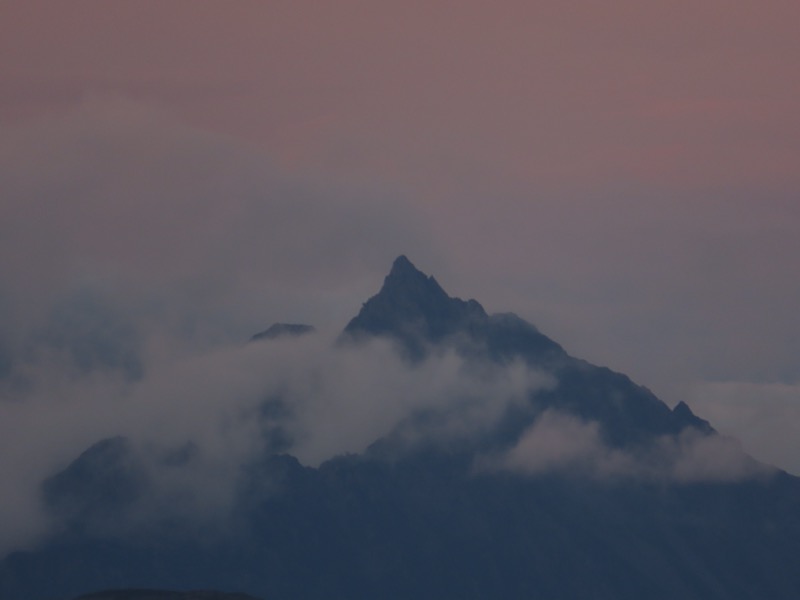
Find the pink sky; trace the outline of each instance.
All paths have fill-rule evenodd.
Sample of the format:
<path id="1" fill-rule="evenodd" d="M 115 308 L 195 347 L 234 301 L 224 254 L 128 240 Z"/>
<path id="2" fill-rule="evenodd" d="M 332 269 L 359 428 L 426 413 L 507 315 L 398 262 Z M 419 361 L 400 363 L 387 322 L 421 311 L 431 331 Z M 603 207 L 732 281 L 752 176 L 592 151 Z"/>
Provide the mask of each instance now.
<path id="1" fill-rule="evenodd" d="M 381 169 L 398 178 L 430 177 L 418 163 L 441 154 L 452 162 L 485 164 L 490 175 L 560 185 L 582 181 L 591 185 L 622 179 L 661 184 L 719 185 L 797 183 L 800 83 L 795 73 L 800 44 L 797 28 L 800 10 L 796 2 L 678 1 L 656 5 L 630 1 L 562 3 L 500 2 L 490 8 L 483 2 L 220 3 L 191 0 L 168 2 L 6 2 L 0 22 L 1 109 L 4 120 L 67 106 L 89 94 L 117 93 L 162 104 L 189 122 L 257 141 L 288 163 L 309 161 L 340 170 Z M 345 156 L 337 149 L 342 142 L 351 144 Z"/>
<path id="2" fill-rule="evenodd" d="M 241 279 L 287 282 L 288 272 L 309 273 L 316 258 L 355 288 L 354 297 L 333 290 L 336 317 L 353 313 L 364 293 L 374 291 L 394 255 L 404 252 L 423 270 L 432 271 L 452 294 L 477 297 L 490 310 L 513 310 L 532 320 L 576 354 L 631 374 L 673 403 L 691 392 L 721 419 L 727 415 L 709 389 L 741 402 L 742 392 L 712 383 L 740 381 L 755 395 L 759 385 L 781 385 L 781 407 L 800 381 L 797 265 L 800 254 L 800 76 L 800 4 L 793 0 L 678 0 L 671 2 L 382 2 L 208 2 L 203 0 L 27 2 L 8 0 L 0 6 L 0 124 L 7 140 L 4 157 L 16 191 L 4 200 L 6 238 L 25 250 L 10 272 L 30 271 L 38 255 L 59 278 L 110 260 L 124 273 L 153 270 L 156 284 L 195 268 L 193 240 L 207 240 L 203 264 L 214 254 L 243 267 Z M 376 228 L 373 234 L 358 233 L 342 252 L 300 247 L 289 233 L 271 250 L 298 258 L 284 269 L 248 262 L 237 253 L 238 236 L 219 233 L 220 223 L 249 228 L 246 202 L 207 199 L 199 211 L 184 186 L 163 173 L 204 166 L 205 188 L 224 196 L 231 185 L 245 196 L 237 155 L 262 156 L 278 173 L 336 189 L 312 230 L 333 249 L 349 225 Z M 76 202 L 86 213 L 72 222 L 70 197 L 53 209 L 28 182 L 78 180 L 69 169 L 112 189 L 123 180 L 128 191 L 150 179 L 166 191 L 143 203 L 135 195 L 89 196 Z M 139 263 L 143 243 L 128 239 L 130 223 L 148 223 L 163 214 L 149 244 L 153 263 Z M 106 135 L 117 140 L 92 170 L 76 155 Z M 800 447 L 778 449 L 786 462 L 800 466 Z M 51 266 L 53 253 L 82 262 L 80 267 Z M 308 285 L 336 285 L 315 271 Z M 216 284 L 238 280 L 220 266 Z M 51 231 L 47 245 L 26 232 Z M 303 221 L 290 217 L 283 228 L 303 229 Z M 139 170 L 120 167 L 130 154 Z M 349 190 L 365 201 L 344 202 Z M 728 415 L 737 433 L 747 426 Z M 267 293 L 252 283 L 240 291 Z M 285 202 L 277 220 L 292 212 Z M 386 212 L 394 227 L 382 230 Z M 271 218 L 268 205 L 255 213 Z M 309 304 L 312 316 L 325 311 Z"/>

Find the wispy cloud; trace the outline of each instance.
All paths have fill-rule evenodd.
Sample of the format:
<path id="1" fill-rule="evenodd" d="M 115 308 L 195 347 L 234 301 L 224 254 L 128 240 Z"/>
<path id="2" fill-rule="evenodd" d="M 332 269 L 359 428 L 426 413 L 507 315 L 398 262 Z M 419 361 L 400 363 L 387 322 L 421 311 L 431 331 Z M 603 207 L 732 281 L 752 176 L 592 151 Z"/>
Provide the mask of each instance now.
<path id="1" fill-rule="evenodd" d="M 320 333 L 299 338 L 247 344 L 223 345 L 200 351 L 168 337 L 151 336 L 142 347 L 142 374 L 134 379 L 117 370 L 76 371 L 69 356 L 55 353 L 25 366 L 25 383 L 13 398 L 0 403 L 0 448 L 6 454 L 25 458 L 0 464 L 0 475 L 15 492 L 0 500 L 0 548 L 7 549 L 45 532 L 47 523 L 38 507 L 39 485 L 99 439 L 122 435 L 132 440 L 144 469 L 149 473 L 156 495 L 147 500 L 154 506 L 165 506 L 163 499 L 180 495 L 204 500 L 194 506 L 198 515 L 223 510 L 233 493 L 241 467 L 277 447 L 298 457 L 303 463 L 314 466 L 338 454 L 359 452 L 421 411 L 435 411 L 445 416 L 434 431 L 405 428 L 405 434 L 417 440 L 435 434 L 439 440 L 466 435 L 489 428 L 511 404 L 524 402 L 532 392 L 551 384 L 550 378 L 521 364 L 478 369 L 453 352 L 435 353 L 422 364 L 408 364 L 388 341 L 379 340 L 357 345 L 336 345 L 336 335 Z M 163 455 L 186 446 L 193 448 L 190 460 L 180 465 L 163 461 Z M 191 514 L 192 505 L 182 505 Z"/>
<path id="2" fill-rule="evenodd" d="M 788 383 L 745 381 L 699 383 L 691 386 L 687 393 L 688 399 L 694 407 L 708 418 L 719 431 L 736 436 L 748 451 L 755 452 L 758 458 L 776 464 L 795 474 L 800 474 L 800 439 L 797 434 L 796 426 L 800 419 L 800 385 Z"/>
<path id="3" fill-rule="evenodd" d="M 646 446 L 634 449 L 609 447 L 603 440 L 601 425 L 596 422 L 583 420 L 573 415 L 548 409 L 531 426 L 512 449 L 500 456 L 485 458 L 480 464 L 481 468 L 502 469 L 529 475 L 548 473 L 559 473 L 602 480 L 616 480 L 635 479 L 676 483 L 707 482 L 730 482 L 766 476 L 775 471 L 772 467 L 759 463 L 746 454 L 738 443 L 732 439 L 716 435 L 706 435 L 693 429 L 684 430 L 677 436 L 662 436 Z"/>

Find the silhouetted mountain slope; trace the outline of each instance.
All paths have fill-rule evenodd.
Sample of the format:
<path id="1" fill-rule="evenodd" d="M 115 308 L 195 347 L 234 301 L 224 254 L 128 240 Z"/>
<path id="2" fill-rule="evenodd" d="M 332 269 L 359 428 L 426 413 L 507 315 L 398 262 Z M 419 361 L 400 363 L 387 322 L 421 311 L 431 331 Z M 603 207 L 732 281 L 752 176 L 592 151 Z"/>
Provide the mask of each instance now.
<path id="1" fill-rule="evenodd" d="M 654 436 L 676 434 L 687 427 L 693 427 L 705 433 L 711 433 L 706 422 L 696 417 L 684 402 L 677 412 L 672 410 L 647 389 L 634 383 L 626 376 L 603 367 L 598 367 L 582 361 L 572 360 L 558 370 L 558 387 L 542 394 L 543 401 L 549 406 L 572 413 L 586 419 L 600 424 L 606 441 L 615 446 L 623 446 L 645 442 Z"/>
<path id="2" fill-rule="evenodd" d="M 182 541 L 167 542 L 157 533 L 137 539 L 61 538 L 39 553 L 13 555 L 3 567 L 35 580 L 25 582 L 23 593 L 4 582 L 3 598 L 70 598 L 71 589 L 113 585 L 208 586 L 244 589 L 263 598 L 522 598 L 673 599 L 794 598 L 800 591 L 796 562 L 800 544 L 797 510 L 800 494 L 796 480 L 782 475 L 769 484 L 754 482 L 676 486 L 595 483 L 554 476 L 523 478 L 508 474 L 470 474 L 466 466 L 440 454 L 393 464 L 354 457 L 332 460 L 312 470 L 287 457 L 270 457 L 254 477 L 251 495 L 239 506 L 239 516 L 248 526 L 235 536 L 218 536 L 202 530 Z"/>
<path id="3" fill-rule="evenodd" d="M 126 590 L 114 590 L 92 593 L 75 598 L 75 600 L 259 600 L 252 596 L 238 593 L 228 593 L 213 591 L 190 591 L 182 592 L 176 591 L 128 589 Z"/>
<path id="4" fill-rule="evenodd" d="M 520 360 L 553 373 L 559 382 L 552 391 L 540 394 L 526 415 L 518 413 L 511 415 L 515 423 L 508 423 L 507 436 L 515 439 L 545 407 L 563 410 L 600 424 L 606 442 L 618 447 L 644 442 L 656 435 L 676 434 L 687 426 L 710 434 L 708 423 L 694 416 L 683 402 L 675 413 L 647 389 L 635 384 L 626 376 L 569 356 L 562 347 L 541 333 L 532 325 L 512 313 L 488 315 L 476 300 L 466 301 L 448 296 L 435 279 L 422 273 L 403 255 L 395 261 L 378 294 L 369 299 L 345 329 L 344 335 L 356 341 L 373 336 L 394 339 L 412 360 L 421 360 L 435 347 L 452 346 L 466 356 L 503 363 Z"/>
<path id="5" fill-rule="evenodd" d="M 422 273 L 403 255 L 396 259 L 379 292 L 365 303 L 356 317 L 349 322 L 344 331 L 345 336 L 356 340 L 371 336 L 389 337 L 398 341 L 409 357 L 418 360 L 425 357 L 431 345 L 456 342 L 466 353 L 475 346 L 497 360 L 507 360 L 518 356 L 531 361 L 551 361 L 565 356 L 563 348 L 537 331 L 535 327 L 511 314 L 489 316 L 477 301 L 449 297 L 433 277 Z"/>
<path id="6" fill-rule="evenodd" d="M 456 352 L 468 369 L 502 374 L 518 363 L 542 372 L 553 384 L 538 387 L 481 427 L 450 435 L 453 405 L 420 408 L 361 454 L 335 457 L 312 469 L 288 454 L 262 453 L 242 466 L 228 512 L 211 519 L 183 519 L 179 512 L 142 513 L 154 487 L 153 474 L 139 461 L 133 441 L 117 437 L 97 443 L 43 485 L 43 501 L 57 527 L 38 549 L 11 554 L 0 563 L 0 597 L 4 600 L 63 600 L 97 589 L 236 589 L 267 599 L 385 598 L 391 600 L 516 598 L 622 600 L 793 600 L 800 597 L 800 479 L 767 468 L 728 445 L 683 402 L 672 409 L 626 376 L 573 357 L 531 325 L 511 314 L 489 316 L 477 302 L 450 298 L 436 282 L 400 256 L 378 294 L 367 301 L 342 334 L 342 343 L 361 344 L 376 336 L 395 340 L 413 370 L 442 353 Z M 281 414 L 281 399 L 266 400 L 264 410 Z"/>
<path id="7" fill-rule="evenodd" d="M 63 526 L 75 525 L 79 526 L 89 522 L 98 525 L 107 520 L 115 521 L 140 498 L 146 488 L 146 474 L 142 466 L 135 460 L 129 439 L 116 437 L 99 441 L 84 452 L 63 471 L 44 482 L 42 488 L 42 497 L 50 513 L 56 517 Z"/>

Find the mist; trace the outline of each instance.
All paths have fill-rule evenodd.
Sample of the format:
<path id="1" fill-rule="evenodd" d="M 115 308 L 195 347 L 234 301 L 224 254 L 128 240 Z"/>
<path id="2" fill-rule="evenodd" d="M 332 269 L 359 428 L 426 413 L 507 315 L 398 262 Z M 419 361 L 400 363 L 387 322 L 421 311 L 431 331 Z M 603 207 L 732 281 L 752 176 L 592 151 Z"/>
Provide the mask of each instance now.
<path id="1" fill-rule="evenodd" d="M 531 476 L 548 473 L 560 473 L 600 481 L 615 481 L 636 480 L 646 482 L 673 483 L 682 484 L 700 482 L 737 482 L 751 479 L 766 478 L 777 472 L 775 468 L 756 461 L 746 454 L 739 443 L 728 437 L 716 435 L 709 436 L 692 429 L 683 430 L 677 437 L 663 436 L 647 447 L 628 449 L 613 448 L 604 443 L 600 423 L 585 421 L 575 416 L 554 410 L 547 410 L 523 433 L 516 445 L 503 455 L 487 458 L 481 468 L 505 470 Z"/>
<path id="2" fill-rule="evenodd" d="M 311 467 L 341 453 L 360 452 L 417 411 L 432 408 L 451 415 L 439 429 L 412 435 L 459 436 L 490 426 L 506 407 L 555 382 L 518 364 L 494 371 L 474 372 L 455 354 L 442 353 L 413 368 L 396 358 L 390 346 L 379 341 L 364 348 L 336 348 L 333 339 L 376 287 L 395 255 L 412 252 L 436 271 L 438 279 L 503 309 L 543 318 L 549 334 L 577 345 L 579 337 L 590 340 L 583 348 L 618 348 L 605 356 L 638 355 L 630 362 L 686 388 L 680 374 L 702 379 L 708 369 L 722 373 L 753 353 L 745 344 L 728 344 L 730 355 L 711 352 L 707 338 L 693 345 L 700 324 L 738 290 L 710 285 L 688 249 L 677 262 L 660 253 L 674 229 L 661 231 L 668 200 L 654 216 L 633 210 L 635 235 L 606 240 L 617 213 L 588 198 L 579 203 L 553 195 L 532 213 L 519 212 L 529 192 L 517 190 L 504 201 L 514 222 L 510 229 L 495 219 L 495 207 L 471 211 L 475 191 L 457 211 L 440 197 L 428 207 L 393 179 L 342 183 L 342 178 L 275 164 L 260 148 L 222 134 L 190 127 L 156 106 L 123 98 L 89 97 L 74 107 L 13 126 L 4 123 L 0 140 L 0 311 L 0 450 L 7 458 L 0 466 L 6 486 L 0 505 L 0 551 L 28 546 L 47 533 L 50 525 L 40 504 L 39 485 L 98 440 L 121 434 L 134 440 L 169 496 L 176 486 L 206 491 L 197 513 L 225 512 L 239 466 L 268 449 L 281 448 Z M 592 477 L 643 476 L 653 465 L 603 446 L 596 425 L 546 413 L 497 467 L 527 474 L 576 468 Z M 749 466 L 728 442 L 687 440 L 663 443 L 667 480 L 686 481 L 750 476 Z M 793 415 L 797 389 L 792 385 L 776 396 L 773 387 L 699 387 L 700 415 L 714 420 L 722 415 L 732 435 L 748 428 L 755 418 L 730 398 L 759 397 Z M 763 278 L 743 297 L 757 299 L 764 288 L 780 310 L 791 304 L 760 268 L 773 254 L 791 256 L 797 240 L 771 215 L 743 251 L 762 249 L 747 268 Z M 784 466 L 796 448 L 789 443 L 793 419 L 774 419 L 746 447 L 774 449 L 768 458 Z M 275 321 L 307 322 L 321 330 L 317 336 L 271 344 L 245 344 L 251 335 Z M 198 456 L 185 471 L 160 472 L 155 456 L 193 442 Z M 692 248 L 706 248 L 707 267 L 717 271 L 720 249 L 703 238 L 705 225 L 698 222 L 684 238 Z M 784 332 L 785 345 L 763 346 L 785 366 L 797 340 Z M 659 313 L 674 282 L 692 311 L 676 308 Z M 530 226 L 548 227 L 555 221 L 575 227 L 566 248 L 562 229 L 532 236 Z M 720 327 L 737 326 L 746 302 L 722 318 Z M 285 412 L 264 414 L 263 404 L 279 397 Z M 644 365 L 642 348 L 652 349 L 657 338 L 656 359 Z M 758 330 L 743 319 L 730 336 Z M 722 249 L 735 245 L 737 228 L 728 234 Z M 614 204 L 626 210 L 635 203 L 629 196 Z M 713 205 L 703 216 L 711 223 L 718 212 Z M 778 240 L 774 248 L 759 242 L 767 235 Z M 645 319 L 653 326 L 629 336 Z"/>
<path id="3" fill-rule="evenodd" d="M 168 506 L 164 498 L 177 495 L 194 500 L 180 509 L 201 518 L 226 514 L 242 467 L 274 451 L 288 452 L 310 467 L 341 454 L 359 453 L 422 410 L 434 410 L 450 416 L 435 432 L 438 442 L 489 429 L 511 404 L 525 402 L 533 392 L 553 384 L 551 377 L 520 364 L 477 369 L 451 350 L 434 353 L 423 364 L 410 364 L 389 341 L 377 340 L 357 345 L 335 343 L 339 332 L 322 332 L 293 339 L 221 345 L 199 349 L 167 336 L 153 335 L 142 341 L 140 351 L 141 373 L 133 377 L 124 369 L 109 369 L 106 365 L 87 371 L 77 369 L 69 353 L 50 352 L 11 377 L 16 384 L 6 384 L 7 398 L 0 405 L 0 438 L 4 455 L 22 458 L 3 462 L 0 475 L 14 494 L 6 494 L 0 504 L 0 549 L 7 550 L 30 543 L 47 533 L 48 522 L 40 504 L 40 485 L 98 440 L 120 436 L 130 439 L 156 487 L 149 509 Z M 192 448 L 191 460 L 179 468 L 162 460 L 163 456 L 180 448 Z"/>
<path id="4" fill-rule="evenodd" d="M 244 142 L 185 126 L 158 108 L 120 98 L 92 98 L 73 110 L 13 126 L 5 125 L 0 143 L 0 181 L 3 191 L 0 250 L 6 258 L 0 266 L 0 304 L 6 313 L 0 337 L 7 363 L 29 333 L 46 327 L 63 305 L 89 293 L 138 326 L 165 329 L 200 342 L 221 338 L 248 337 L 255 329 L 279 318 L 311 320 L 320 325 L 345 321 L 366 292 L 365 278 L 380 272 L 406 247 L 429 247 L 421 220 L 409 211 L 392 190 L 345 187 L 312 174 L 280 171 L 260 152 Z"/>
<path id="5" fill-rule="evenodd" d="M 90 97 L 73 109 L 15 125 L 3 124 L 0 139 L 0 254 L 0 310 L 0 449 L 7 458 L 0 466 L 6 492 L 0 502 L 0 550 L 25 546 L 46 533 L 48 525 L 40 505 L 39 484 L 101 438 L 127 435 L 141 447 L 170 449 L 190 441 L 198 445 L 201 458 L 187 484 L 222 490 L 213 504 L 225 505 L 230 473 L 262 447 L 260 421 L 253 414 L 265 397 L 280 390 L 279 373 L 314 373 L 328 386 L 325 352 L 308 348 L 290 358 L 263 346 L 245 344 L 251 335 L 277 320 L 302 320 L 333 331 L 343 325 L 374 284 L 375 276 L 405 247 L 428 247 L 423 226 L 390 191 L 339 185 L 314 175 L 281 171 L 250 144 L 183 125 L 157 107 L 121 98 Z M 349 438 L 359 426 L 373 433 L 381 428 L 366 418 L 338 434 L 310 418 L 319 406 L 296 407 L 296 450 L 305 460 L 318 461 L 339 452 L 360 450 L 371 433 Z M 290 378 L 289 393 L 300 397 L 300 380 Z M 336 369 L 356 368 L 357 359 Z"/>

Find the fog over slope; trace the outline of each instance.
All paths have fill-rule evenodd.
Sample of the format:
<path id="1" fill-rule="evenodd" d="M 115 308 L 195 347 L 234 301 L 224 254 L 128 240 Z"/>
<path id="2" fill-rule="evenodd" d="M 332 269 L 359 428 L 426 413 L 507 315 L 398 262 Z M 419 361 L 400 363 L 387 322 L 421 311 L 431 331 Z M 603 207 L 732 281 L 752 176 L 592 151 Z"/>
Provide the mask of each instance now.
<path id="1" fill-rule="evenodd" d="M 440 277 L 456 295 L 475 295 L 494 310 L 513 310 L 542 327 L 577 354 L 630 374 L 672 405 L 684 399 L 713 419 L 721 431 L 742 438 L 749 450 L 795 472 L 799 453 L 789 425 L 798 413 L 793 309 L 797 292 L 788 257 L 796 255 L 793 204 L 777 194 L 752 199 L 741 189 L 729 198 L 717 192 L 692 205 L 691 221 L 671 215 L 672 194 L 657 196 L 636 188 L 598 196 L 574 190 L 531 195 L 512 184 L 451 191 L 464 203 L 447 212 L 439 204 L 429 210 L 430 193 L 410 182 L 369 178 L 342 179 L 329 172 L 280 166 L 260 147 L 186 125 L 165 109 L 126 98 L 95 95 L 63 111 L 2 127 L 0 180 L 3 191 L 0 226 L 0 305 L 6 317 L 0 325 L 0 385 L 29 368 L 33 357 L 41 364 L 80 350 L 79 370 L 109 362 L 136 375 L 139 347 L 153 336 L 167 337 L 166 346 L 205 345 L 241 340 L 276 320 L 307 322 L 332 331 L 348 320 L 396 255 L 413 250 L 414 258 Z M 491 215 L 466 219 L 464 214 L 484 214 L 477 196 L 508 202 Z M 511 209 L 524 199 L 535 213 Z M 675 191 L 674 201 L 688 202 L 685 191 Z M 458 245 L 451 238 L 452 228 L 461 231 Z"/>
<path id="2" fill-rule="evenodd" d="M 402 255 L 396 259 L 379 290 L 335 336 L 296 324 L 269 327 L 270 334 L 234 344 L 194 345 L 163 337 L 144 337 L 133 371 L 128 364 L 82 363 L 84 345 L 63 354 L 55 388 L 65 393 L 55 401 L 40 377 L 11 377 L 19 395 L 16 426 L 39 424 L 38 439 L 55 423 L 30 418 L 39 414 L 62 421 L 49 447 L 26 441 L 33 469 L 7 469 L 6 480 L 20 483 L 17 494 L 0 507 L 10 525 L 2 530 L 5 556 L 0 564 L 0 594 L 12 600 L 63 598 L 89 590 L 132 587 L 238 589 L 269 597 L 361 597 L 376 586 L 389 588 L 393 598 L 486 596 L 490 591 L 511 597 L 532 588 L 566 599 L 595 589 L 601 598 L 742 598 L 741 574 L 760 595 L 792 599 L 800 581 L 787 558 L 798 548 L 800 480 L 752 458 L 681 403 L 672 409 L 627 376 L 576 358 L 533 326 L 511 313 L 488 314 L 477 301 L 454 298 Z M 549 563 L 557 556 L 581 574 L 565 580 Z M 33 356 L 24 365 L 43 367 Z"/>
<path id="3" fill-rule="evenodd" d="M 800 332 L 797 258 L 800 254 L 798 3 L 755 0 L 587 3 L 474 2 L 332 3 L 160 3 L 157 15 L 148 3 L 38 3 L 4 0 L 0 14 L 0 471 L 0 597 L 46 599 L 168 572 L 191 587 L 195 575 L 179 557 L 192 556 L 214 589 L 253 589 L 272 597 L 386 597 L 387 576 L 400 599 L 531 595 L 526 587 L 550 580 L 552 597 L 718 599 L 800 597 L 800 581 L 785 558 L 800 554 L 797 481 L 778 469 L 800 475 Z M 389 304 L 412 322 L 393 331 L 400 357 L 385 338 L 342 344 L 342 333 L 403 252 L 455 297 L 462 336 Z M 491 348 L 492 365 L 474 361 L 490 329 L 515 348 L 541 342 L 536 360 Z M 237 529 L 236 512 L 265 537 L 223 544 L 215 555 L 190 535 L 199 530 L 215 541 Z M 276 322 L 314 325 L 312 336 L 247 341 Z M 171 555 L 161 543 L 172 526 L 190 534 Z M 372 333 L 384 326 L 380 310 L 364 319 Z M 543 343 L 511 311 L 559 343 Z M 272 579 L 253 582 L 267 564 Z"/>
<path id="4" fill-rule="evenodd" d="M 204 469 L 223 477 L 231 466 L 263 445 L 259 427 L 249 418 L 265 394 L 284 391 L 297 402 L 291 419 L 292 451 L 310 465 L 340 452 L 359 451 L 416 408 L 477 394 L 495 397 L 499 406 L 513 401 L 532 387 L 553 385 L 548 379 L 517 364 L 478 381 L 457 356 L 442 354 L 413 371 L 393 358 L 387 348 L 332 350 L 331 342 L 376 286 L 394 256 L 413 248 L 415 260 L 462 283 L 468 280 L 423 210 L 404 199 L 409 191 L 379 182 L 346 187 L 323 177 L 279 169 L 258 150 L 226 137 L 177 124 L 166 112 L 123 99 L 94 98 L 71 111 L 15 126 L 4 125 L 0 150 L 3 197 L 0 224 L 0 306 L 5 316 L 0 325 L 0 451 L 15 458 L 0 465 L 8 489 L 1 500 L 4 549 L 27 545 L 46 529 L 37 500 L 37 486 L 97 440 L 122 433 L 146 445 L 171 447 L 196 439 L 208 457 L 195 479 L 202 482 Z M 752 433 L 746 449 L 783 467 L 792 466 L 796 436 L 779 434 L 792 426 L 797 408 L 794 384 L 743 386 L 734 381 L 697 388 L 687 398 L 700 415 L 710 417 L 723 433 Z M 320 330 L 318 337 L 281 342 L 283 350 L 243 343 L 254 333 L 277 320 L 314 323 Z M 515 305 L 488 303 L 491 309 L 533 311 L 492 275 L 467 294 L 514 299 Z M 584 453 L 595 447 L 591 424 L 572 423 L 555 414 L 553 424 L 577 435 Z M 494 413 L 491 405 L 453 427 L 469 427 Z M 753 399 L 768 389 L 770 402 L 753 417 Z M 549 276 L 539 279 L 539 299 L 557 289 Z M 521 463 L 519 452 L 506 463 L 524 470 L 541 468 Z M 520 268 L 510 279 L 530 282 L 530 271 Z M 659 353 L 676 341 L 668 335 L 658 347 Z"/>
<path id="5" fill-rule="evenodd" d="M 4 552 L 28 546 L 49 532 L 49 518 L 40 505 L 41 484 L 95 442 L 120 436 L 131 441 L 124 454 L 149 482 L 148 494 L 125 522 L 114 525 L 122 535 L 137 524 L 169 516 L 226 521 L 243 468 L 267 453 L 286 452 L 313 467 L 339 455 L 363 452 L 383 437 L 408 445 L 446 445 L 490 433 L 511 410 L 524 410 L 539 391 L 559 393 L 559 380 L 545 365 L 527 363 L 521 358 L 494 362 L 458 351 L 461 343 L 429 346 L 423 358 L 411 358 L 390 338 L 372 337 L 346 343 L 339 332 L 307 332 L 260 341 L 194 345 L 156 331 L 132 339 L 128 327 L 108 327 L 95 328 L 80 322 L 60 346 L 45 337 L 40 350 L 18 364 L 3 384 L 14 399 L 3 404 L 3 445 L 25 459 L 4 462 L 2 476 L 15 492 L 2 498 L 0 540 Z M 731 440 L 688 430 L 676 438 L 666 435 L 645 453 L 609 446 L 601 434 L 601 424 L 557 408 L 544 409 L 540 417 L 511 447 L 490 450 L 475 457 L 475 472 L 505 470 L 525 476 L 565 470 L 593 480 L 630 478 L 664 482 L 733 481 L 770 475 L 770 469 L 753 461 Z M 403 285 L 394 284 L 390 306 L 407 301 Z M 92 311 L 76 313 L 90 321 L 106 316 L 94 306 Z M 432 290 L 447 304 L 460 303 L 436 286 Z M 70 333 L 70 313 L 63 313 L 60 330 Z M 403 257 L 412 278 L 425 278 Z M 471 301 L 462 305 L 483 314 L 483 308 Z M 506 315 L 499 322 L 522 327 Z M 399 259 L 386 281 L 393 282 Z M 420 420 L 420 415 L 435 415 L 434 420 Z"/>

